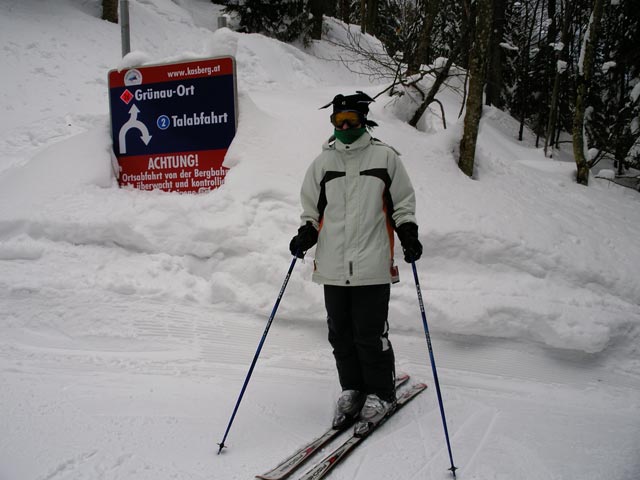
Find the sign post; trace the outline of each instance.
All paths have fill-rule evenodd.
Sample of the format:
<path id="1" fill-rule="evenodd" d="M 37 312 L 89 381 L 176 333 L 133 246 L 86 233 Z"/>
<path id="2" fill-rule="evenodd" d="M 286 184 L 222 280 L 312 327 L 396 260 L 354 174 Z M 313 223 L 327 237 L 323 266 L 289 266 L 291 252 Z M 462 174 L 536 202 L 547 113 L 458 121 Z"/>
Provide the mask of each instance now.
<path id="1" fill-rule="evenodd" d="M 131 51 L 130 44 L 130 30 L 129 13 L 129 9 L 128 0 L 120 0 L 120 12 L 121 34 L 122 53 L 122 57 L 126 56 Z"/>
<path id="2" fill-rule="evenodd" d="M 220 57 L 170 64 L 148 66 L 119 71 L 109 71 L 109 88 L 113 150 L 118 163 L 118 181 L 120 185 L 145 190 L 158 190 L 196 193 L 209 191 L 222 185 L 228 169 L 222 165 L 226 153 L 235 135 L 237 124 L 237 93 L 234 57 Z"/>

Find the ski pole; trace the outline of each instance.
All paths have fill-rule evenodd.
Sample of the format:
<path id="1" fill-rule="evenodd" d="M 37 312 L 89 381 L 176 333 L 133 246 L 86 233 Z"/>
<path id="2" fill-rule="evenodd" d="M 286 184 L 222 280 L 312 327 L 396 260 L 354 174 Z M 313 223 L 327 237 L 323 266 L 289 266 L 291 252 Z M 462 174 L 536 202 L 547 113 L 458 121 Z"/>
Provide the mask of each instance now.
<path id="1" fill-rule="evenodd" d="M 439 383 L 430 335 L 428 327 L 424 304 L 417 272 L 415 261 L 412 261 L 412 266 L 419 304 L 429 353 L 432 369 L 443 425 L 451 466 L 448 470 L 450 470 L 455 478 L 456 476 L 455 471 L 458 469 L 454 465 L 445 414 L 440 386 Z"/>
<path id="2" fill-rule="evenodd" d="M 269 330 L 289 280 L 298 257 L 294 256 L 291 263 L 268 321 L 254 356 L 235 406 L 222 440 L 219 444 L 219 455 L 225 446 L 225 441 L 228 435 L 241 402 L 259 356 L 266 339 Z"/>

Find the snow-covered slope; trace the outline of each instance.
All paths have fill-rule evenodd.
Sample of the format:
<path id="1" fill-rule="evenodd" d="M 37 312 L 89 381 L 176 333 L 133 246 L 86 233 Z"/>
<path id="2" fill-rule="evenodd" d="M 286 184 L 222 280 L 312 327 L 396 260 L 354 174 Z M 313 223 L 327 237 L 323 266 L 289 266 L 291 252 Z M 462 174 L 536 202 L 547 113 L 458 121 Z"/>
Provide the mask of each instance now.
<path id="1" fill-rule="evenodd" d="M 350 71 L 335 60 L 336 47 L 321 41 L 304 50 L 261 36 L 214 29 L 220 8 L 206 0 L 131 0 L 133 61 L 157 62 L 231 54 L 238 60 L 239 130 L 225 162 L 231 168 L 224 187 L 207 195 L 193 196 L 117 189 L 111 174 L 106 73 L 121 63 L 118 26 L 101 21 L 99 0 L 24 1 L 7 0 L 0 5 L 0 59 L 3 65 L 0 179 L 0 479 L 241 479 L 258 473 L 326 426 L 338 388 L 325 330 L 321 289 L 310 282 L 311 261 L 297 265 L 223 455 L 214 455 L 290 261 L 287 245 L 299 222 L 298 190 L 305 170 L 331 132 L 326 111 L 317 109 L 337 94 L 362 89 L 373 95 L 386 88 Z M 593 181 L 589 189 L 573 184 L 573 164 L 549 160 L 529 143 L 514 141 L 515 121 L 501 111 L 486 109 L 477 154 L 477 180 L 469 180 L 456 168 L 454 153 L 461 131 L 458 94 L 448 90 L 441 95 L 449 128 L 444 130 L 437 111 L 427 113 L 419 132 L 404 123 L 412 100 L 379 97 L 370 114 L 380 125 L 374 135 L 398 148 L 416 186 L 424 257 L 418 262 L 460 479 L 636 479 L 640 476 L 640 350 L 640 257 L 636 254 L 640 225 L 637 193 Z M 447 478 L 448 459 L 433 387 L 332 474 L 335 479 Z M 392 288 L 391 328 L 399 369 L 432 383 L 411 270 L 402 264 L 402 282 Z M 330 21 L 330 36 L 340 37 L 339 22 Z"/>

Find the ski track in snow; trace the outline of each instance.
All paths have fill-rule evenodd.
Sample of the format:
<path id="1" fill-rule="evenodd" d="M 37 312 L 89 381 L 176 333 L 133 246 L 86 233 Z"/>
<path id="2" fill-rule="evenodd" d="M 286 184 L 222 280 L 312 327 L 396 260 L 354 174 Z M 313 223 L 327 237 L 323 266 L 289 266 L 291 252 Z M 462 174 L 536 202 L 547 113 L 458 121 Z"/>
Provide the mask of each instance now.
<path id="1" fill-rule="evenodd" d="M 173 381 L 195 383 L 201 398 L 224 381 L 229 386 L 215 395 L 223 395 L 228 410 L 215 413 L 218 420 L 206 419 L 209 429 L 198 436 L 213 448 L 216 431 L 221 431 L 267 318 L 210 310 L 204 312 L 199 304 L 173 304 L 169 310 L 164 302 L 106 295 L 92 304 L 98 314 L 92 318 L 87 308 L 92 299 L 78 295 L 55 299 L 43 294 L 25 293 L 24 301 L 0 301 L 0 306 L 14 318 L 32 317 L 42 325 L 55 325 L 58 310 L 64 305 L 67 325 L 78 322 L 75 332 L 86 332 L 86 336 L 69 335 L 57 330 L 21 331 L 8 330 L 9 336 L 0 341 L 0 354 L 11 363 L 3 368 L 3 376 L 45 379 L 55 372 L 75 372 L 80 384 L 64 387 L 62 397 L 55 396 L 37 410 L 35 424 L 68 409 L 83 411 L 88 422 L 114 424 L 100 435 L 122 439 L 117 423 L 133 421 L 127 428 L 174 417 L 178 422 L 210 415 L 210 410 L 196 401 L 188 414 L 174 400 L 161 400 L 152 393 L 140 396 L 140 388 L 115 386 L 117 377 L 129 385 L 141 377 L 152 391 Z M 599 389 L 593 370 L 537 353 L 535 349 L 490 345 L 484 349 L 471 340 L 438 338 L 433 341 L 444 391 L 455 462 L 461 469 L 482 466 L 483 451 L 503 438 L 514 422 L 512 402 L 528 404 L 536 411 L 570 398 L 577 410 L 567 418 L 578 419 L 597 412 L 600 404 L 617 404 L 621 413 L 613 418 L 615 424 L 629 421 L 624 412 L 638 412 L 638 404 L 628 404 L 624 392 L 640 392 L 638 380 L 613 376 L 607 377 L 607 394 Z M 274 459 L 320 432 L 330 417 L 330 400 L 337 394 L 332 361 L 326 341 L 324 319 L 303 323 L 276 317 L 243 408 L 245 416 L 255 412 L 262 419 L 258 427 L 281 439 L 286 446 L 274 450 Z M 411 440 L 421 447 L 409 457 L 425 459 L 407 478 L 441 478 L 438 473 L 449 464 L 424 339 L 412 334 L 391 334 L 400 369 L 411 373 L 414 380 L 424 379 L 430 385 L 421 404 L 408 406 L 333 474 L 335 479 L 370 478 L 382 449 L 392 448 L 390 455 L 410 455 L 394 442 Z M 321 382 L 328 388 L 326 397 L 320 398 L 304 434 L 295 418 L 309 413 L 308 397 L 288 410 L 281 393 L 272 388 L 276 383 L 288 391 L 297 379 L 305 383 Z M 95 471 L 110 462 L 101 448 L 50 466 L 44 478 L 65 478 L 73 471 L 86 472 L 91 461 Z M 91 385 L 97 380 L 117 388 L 99 401 Z M 268 466 L 257 462 L 225 478 L 243 478 Z M 240 419 L 231 442 L 252 443 L 242 432 L 247 425 Z M 100 325 L 109 318 L 117 319 L 123 328 L 106 330 L 99 337 Z M 122 455 L 132 455 L 139 440 L 122 443 Z M 127 477 L 121 470 L 133 460 L 112 465 L 114 478 Z M 27 404 L 11 414 L 12 419 L 34 414 Z M 186 478 L 201 478 L 185 464 L 180 468 Z M 10 390 L 3 395 L 10 405 L 17 399 Z M 506 408 L 493 406 L 491 398 L 508 404 Z M 540 396 L 540 385 L 546 385 L 546 399 Z M 127 389 L 138 398 L 125 401 Z M 152 400 L 148 410 L 142 406 L 143 399 Z M 580 392 L 583 401 L 575 403 L 575 392 Z M 184 391 L 194 394 L 191 384 Z M 118 405 L 126 408 L 118 414 Z"/>
<path id="2" fill-rule="evenodd" d="M 77 379 L 110 376 L 137 383 L 137 377 L 150 378 L 150 387 L 181 379 L 210 386 L 228 384 L 213 402 L 228 406 L 206 421 L 208 429 L 189 441 L 213 445 L 217 431 L 221 432 L 266 320 L 265 316 L 226 312 L 187 303 L 168 306 L 165 302 L 103 294 L 98 302 L 86 296 L 57 291 L 55 297 L 36 292 L 24 292 L 22 301 L 13 296 L 0 300 L 0 308 L 14 318 L 31 318 L 35 325 L 49 325 L 49 329 L 15 331 L 10 328 L 0 342 L 0 351 L 5 360 L 2 377 L 39 378 L 46 384 L 46 376 L 74 372 Z M 491 397 L 519 398 L 518 403 L 526 402 L 543 409 L 581 393 L 584 408 L 592 401 L 597 407 L 587 409 L 588 415 L 598 414 L 599 405 L 617 404 L 625 423 L 638 411 L 637 405 L 625 405 L 624 396 L 637 397 L 639 379 L 603 371 L 600 383 L 596 368 L 583 366 L 578 362 L 541 353 L 539 348 L 489 340 L 435 337 L 434 346 L 444 392 L 456 463 L 463 469 L 483 465 L 480 450 L 502 438 L 494 429 L 498 419 L 492 417 Z M 325 325 L 321 315 L 313 322 L 301 322 L 285 317 L 276 317 L 242 410 L 245 416 L 255 411 L 263 420 L 253 427 L 269 431 L 285 445 L 264 456 L 275 459 L 322 429 L 330 417 L 330 403 L 337 393 L 332 362 L 325 338 Z M 429 415 L 417 414 L 419 433 L 405 426 L 413 406 L 390 422 L 377 440 L 372 437 L 359 453 L 335 471 L 334 478 L 371 478 L 370 464 L 390 440 L 390 434 L 396 430 L 424 447 L 412 459 L 422 458 L 426 463 L 408 478 L 423 478 L 422 472 L 429 472 L 430 478 L 441 478 L 438 474 L 447 464 L 440 419 L 430 375 L 424 339 L 412 333 L 391 332 L 400 368 L 430 383 L 428 394 Z M 88 413 L 90 418 L 125 419 L 132 415 L 153 420 L 159 414 L 180 418 L 185 414 L 179 404 L 169 400 L 162 413 L 135 407 L 138 402 L 125 401 L 113 379 L 106 382 L 117 388 L 112 392 L 104 391 L 106 401 L 124 406 L 123 417 L 111 408 Z M 310 405 L 307 397 L 294 408 L 281 398 L 296 382 L 296 377 L 303 382 L 322 382 L 329 393 Z M 245 478 L 269 465 L 259 461 L 239 469 L 229 452 L 229 469 L 223 478 Z M 64 395 L 64 402 L 82 409 L 97 403 L 91 386 L 85 401 L 72 390 Z M 241 415 L 231 441 L 251 450 L 251 440 L 242 433 L 248 426 Z M 69 473 L 71 467 L 81 471 L 87 462 L 78 461 L 50 466 L 47 472 Z M 59 410 L 55 394 L 36 417 L 44 420 Z M 183 478 L 207 478 L 184 465 L 179 471 Z M 311 411 L 317 412 L 301 432 L 299 419 Z M 212 412 L 204 404 L 190 415 L 209 417 Z M 123 453 L 138 451 L 136 443 L 122 443 Z M 28 406 L 10 418 L 18 419 L 34 413 Z M 107 320 L 116 320 L 121 329 L 101 329 Z M 65 317 L 65 332 L 56 329 L 62 311 Z M 130 429 L 135 424 L 115 424 L 114 431 Z M 10 405 L 17 401 L 11 391 L 3 393 Z M 484 399 L 485 406 L 477 410 L 473 397 Z M 109 459 L 98 453 L 96 463 L 106 465 Z M 549 399 L 539 397 L 541 385 L 550 393 Z M 362 465 L 360 473 L 352 471 L 352 462 Z M 126 478 L 126 473 L 113 473 L 109 478 Z M 608 401 L 599 384 L 614 396 Z M 167 466 L 155 473 L 166 474 L 173 470 Z M 139 388 L 129 388 L 136 396 Z M 274 391 L 274 384 L 284 388 Z"/>
<path id="3" fill-rule="evenodd" d="M 493 411 L 489 423 L 485 428 L 479 430 L 480 432 L 484 431 L 482 438 L 477 442 L 477 446 L 475 450 L 472 455 L 468 458 L 467 463 L 465 468 L 470 469 L 468 470 L 473 471 L 473 465 L 478 455 L 482 449 L 487 443 L 491 435 L 494 426 L 499 415 L 499 412 Z"/>

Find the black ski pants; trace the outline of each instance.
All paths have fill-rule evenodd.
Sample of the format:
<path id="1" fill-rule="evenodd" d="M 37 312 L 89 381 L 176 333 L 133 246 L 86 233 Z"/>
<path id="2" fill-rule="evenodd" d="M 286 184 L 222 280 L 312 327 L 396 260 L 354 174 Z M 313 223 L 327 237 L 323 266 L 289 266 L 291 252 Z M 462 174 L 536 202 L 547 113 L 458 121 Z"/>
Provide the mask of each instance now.
<path id="1" fill-rule="evenodd" d="M 354 389 L 368 394 L 375 393 L 382 399 L 389 400 L 395 398 L 395 360 L 392 346 L 388 338 L 388 309 L 390 294 L 390 284 L 347 287 L 325 285 L 324 290 L 328 327 L 328 338 L 333 350 L 341 386 L 343 390 Z"/>

